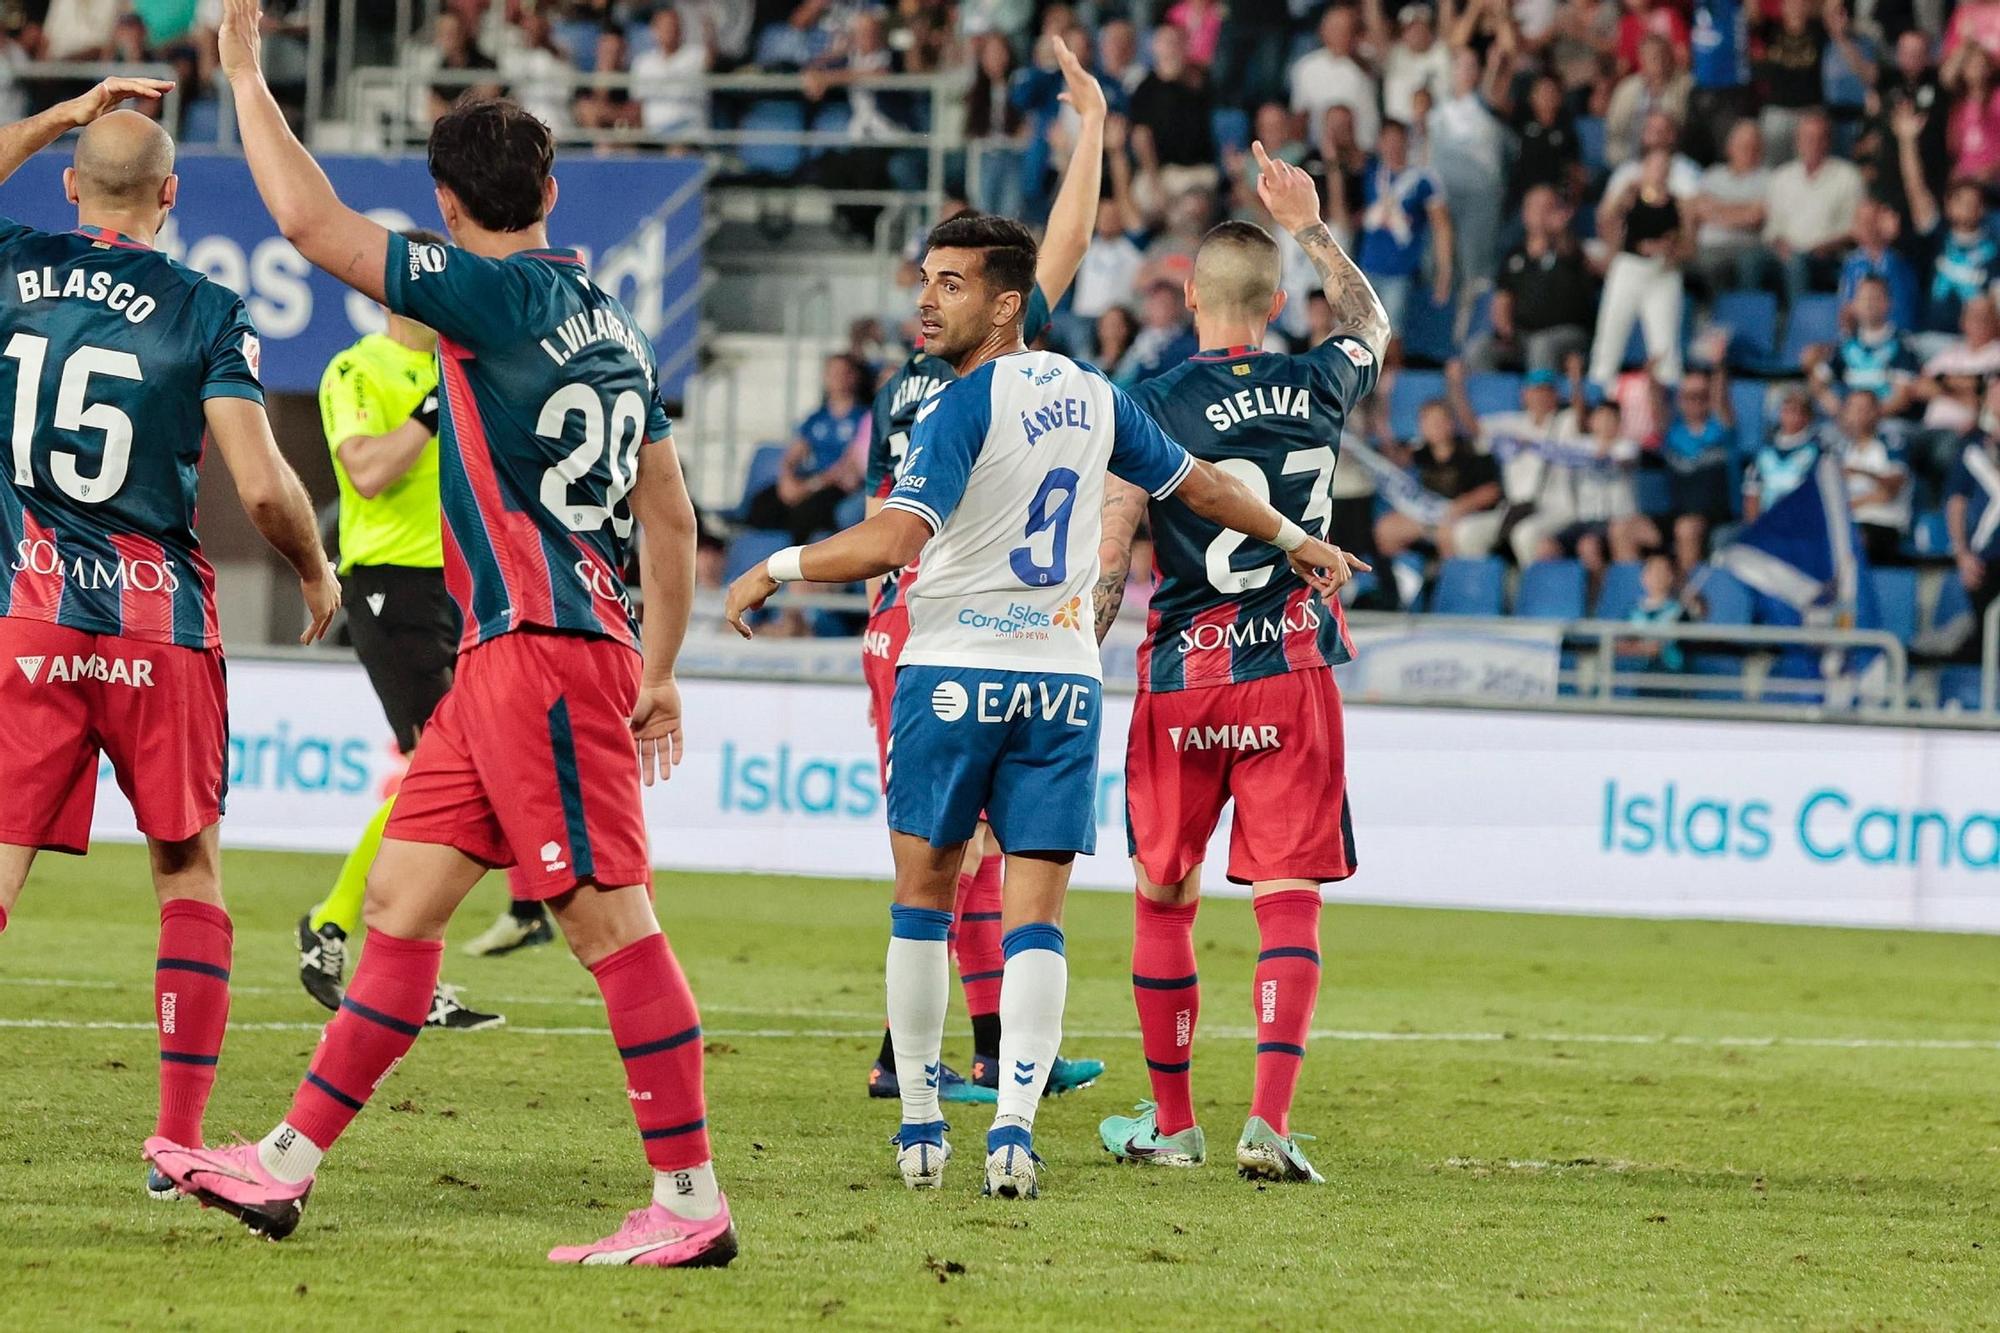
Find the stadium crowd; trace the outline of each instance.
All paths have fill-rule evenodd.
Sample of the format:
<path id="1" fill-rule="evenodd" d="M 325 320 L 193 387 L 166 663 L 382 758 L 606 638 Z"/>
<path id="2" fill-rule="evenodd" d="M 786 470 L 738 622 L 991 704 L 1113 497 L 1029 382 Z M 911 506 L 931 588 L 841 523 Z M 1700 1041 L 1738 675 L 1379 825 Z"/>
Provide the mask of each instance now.
<path id="1" fill-rule="evenodd" d="M 1063 41 L 1099 75 L 1113 106 L 1097 235 L 1049 336 L 1133 385 L 1196 351 L 1180 289 L 1201 234 L 1225 216 L 1262 220 L 1247 156 L 1251 138 L 1320 178 L 1330 222 L 1384 295 L 1401 343 L 1337 479 L 1336 539 L 1361 553 L 1402 559 L 1364 598 L 1404 606 L 1426 595 L 1420 557 L 1579 558 L 1595 585 L 1609 566 L 1659 551 L 1688 573 L 1736 523 L 1777 501 L 1827 452 L 1839 459 L 1873 564 L 1944 563 L 1976 613 L 2000 590 L 2000 534 L 1979 518 L 2000 506 L 2000 422 L 1983 409 L 1985 379 L 2000 368 L 2000 229 L 1990 216 L 2000 163 L 2000 0 L 1442 0 L 1317 2 L 1313 0 L 893 0 L 573 0 L 566 4 L 446 0 L 430 37 L 395 57 L 428 71 L 492 72 L 426 86 L 412 117 L 432 118 L 468 92 L 508 89 L 568 136 L 611 131 L 667 148 L 701 128 L 769 123 L 844 129 L 861 148 L 818 152 L 797 176 L 826 183 L 916 186 L 922 151 L 868 140 L 934 129 L 926 96 L 870 86 L 880 73 L 944 74 L 963 81 L 963 148 L 950 156 L 954 192 L 987 211 L 1042 218 L 1074 133 L 1051 51 Z M 53 0 L 0 50 L 7 57 L 146 53 L 200 67 L 212 42 L 212 3 Z M 770 469 L 755 470 L 738 519 L 797 534 L 840 513 L 860 471 L 839 456 L 862 420 L 851 396 L 829 395 Z M 1323 334 L 1326 314 L 1310 265 L 1286 237 L 1288 302 L 1271 336 L 1295 347 Z M 856 332 L 854 368 L 886 375 L 910 331 L 905 304 Z M 691 79 L 732 70 L 800 73 L 800 96 L 708 96 Z"/>

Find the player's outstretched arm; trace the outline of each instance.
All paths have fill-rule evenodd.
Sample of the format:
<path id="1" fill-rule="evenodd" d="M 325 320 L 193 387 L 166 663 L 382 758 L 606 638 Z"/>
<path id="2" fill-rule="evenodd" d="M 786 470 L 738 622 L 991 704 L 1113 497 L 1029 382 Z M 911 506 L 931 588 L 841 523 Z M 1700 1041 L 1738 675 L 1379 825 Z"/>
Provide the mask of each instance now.
<path id="1" fill-rule="evenodd" d="M 1096 640 L 1101 644 L 1118 616 L 1129 576 L 1133 544 L 1141 518 L 1147 509 L 1148 495 L 1143 489 L 1115 476 L 1107 475 L 1099 554 L 1100 576 L 1094 590 Z"/>
<path id="2" fill-rule="evenodd" d="M 1036 281 L 1051 307 L 1059 302 L 1071 284 L 1094 233 L 1102 183 L 1107 97 L 1094 75 L 1082 66 L 1066 42 L 1058 39 L 1052 44 L 1066 87 L 1060 98 L 1078 111 L 1081 122 L 1076 144 L 1051 209 L 1038 255 Z"/>
<path id="3" fill-rule="evenodd" d="M 173 82 L 141 78 L 114 77 L 104 80 L 88 91 L 19 122 L 0 127 L 0 182 L 12 176 L 28 159 L 73 129 L 80 129 L 129 100 L 154 100 L 173 88 Z"/>
<path id="4" fill-rule="evenodd" d="M 630 723 L 638 746 L 642 780 L 647 786 L 670 775 L 683 756 L 682 711 L 675 670 L 694 600 L 697 522 L 672 436 L 643 445 L 639 457 L 637 479 L 628 499 L 641 533 L 639 551 L 644 613 L 642 625 L 644 663 L 641 686 Z"/>
<path id="5" fill-rule="evenodd" d="M 1323 596 L 1332 596 L 1357 573 L 1372 569 L 1358 558 L 1306 533 L 1226 472 L 1205 461 L 1195 460 L 1191 471 L 1173 495 L 1190 509 L 1222 526 L 1273 545 L 1285 552 L 1292 567 Z"/>
<path id="6" fill-rule="evenodd" d="M 1269 157 L 1260 141 L 1251 144 L 1259 168 L 1258 193 L 1276 223 L 1290 232 L 1316 268 L 1333 313 L 1332 334 L 1356 338 L 1379 358 L 1385 354 L 1392 334 L 1386 308 L 1360 269 L 1341 249 L 1321 217 L 1318 191 L 1309 175 L 1296 166 Z"/>
<path id="7" fill-rule="evenodd" d="M 244 509 L 264 539 L 285 558 L 297 574 L 311 621 L 299 642 L 312 644 L 323 636 L 341 603 L 339 579 L 321 544 L 310 499 L 295 472 L 279 452 L 262 403 L 247 398 L 220 396 L 205 400 L 204 410 L 207 427 L 234 481 Z"/>
<path id="8" fill-rule="evenodd" d="M 728 591 L 725 616 L 729 624 L 746 639 L 754 636 L 744 617 L 764 605 L 783 583 L 801 581 L 839 585 L 879 577 L 916 561 L 933 534 L 928 522 L 915 514 L 899 508 L 885 508 L 858 524 L 812 545 L 787 548 L 741 576 Z"/>
<path id="9" fill-rule="evenodd" d="M 232 90 L 244 154 L 265 205 L 284 236 L 308 261 L 379 303 L 384 301 L 389 231 L 341 202 L 322 170 L 290 130 L 261 70 L 261 10 L 257 0 L 224 0 L 224 19 L 218 37 L 220 63 Z"/>

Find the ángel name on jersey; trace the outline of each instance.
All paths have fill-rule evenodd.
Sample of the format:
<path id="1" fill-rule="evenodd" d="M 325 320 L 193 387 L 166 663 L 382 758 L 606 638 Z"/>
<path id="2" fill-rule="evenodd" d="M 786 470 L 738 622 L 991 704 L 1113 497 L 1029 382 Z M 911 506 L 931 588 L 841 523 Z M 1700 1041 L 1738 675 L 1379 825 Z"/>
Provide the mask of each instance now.
<path id="1" fill-rule="evenodd" d="M 1226 398 L 1210 404 L 1205 411 L 1205 416 L 1219 434 L 1247 421 L 1266 416 L 1288 416 L 1303 420 L 1311 420 L 1311 392 L 1306 386 L 1259 385 L 1241 390 Z"/>
<path id="2" fill-rule="evenodd" d="M 122 315 L 128 323 L 140 324 L 156 310 L 157 304 L 153 297 L 139 294 L 132 284 L 115 280 L 107 270 L 64 269 L 59 279 L 57 268 L 44 267 L 20 271 L 15 275 L 20 302 L 25 305 L 44 299 L 81 299 L 94 302 Z"/>
<path id="3" fill-rule="evenodd" d="M 1026 441 L 1031 447 L 1052 430 L 1070 428 L 1088 431 L 1092 428 L 1087 400 L 1075 397 L 1065 397 L 1054 402 L 1020 414 L 1020 420 Z"/>

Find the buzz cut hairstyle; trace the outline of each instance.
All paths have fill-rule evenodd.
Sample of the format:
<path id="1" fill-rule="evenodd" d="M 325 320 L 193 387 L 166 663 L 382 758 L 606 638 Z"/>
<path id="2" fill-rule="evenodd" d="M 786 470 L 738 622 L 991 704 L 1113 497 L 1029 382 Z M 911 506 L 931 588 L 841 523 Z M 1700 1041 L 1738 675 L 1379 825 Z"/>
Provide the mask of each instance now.
<path id="1" fill-rule="evenodd" d="M 428 142 L 428 167 L 434 182 L 451 190 L 476 223 L 487 230 L 506 233 L 522 231 L 542 221 L 545 188 L 552 171 L 555 145 L 549 126 L 508 98 L 477 98 L 458 103 L 434 124 Z"/>
<path id="2" fill-rule="evenodd" d="M 1268 309 L 1280 286 L 1281 256 L 1277 243 L 1269 233 L 1254 223 L 1232 219 L 1216 226 L 1205 235 L 1195 256 L 1194 283 L 1198 299 L 1205 305 L 1236 313 L 1259 314 Z"/>
<path id="3" fill-rule="evenodd" d="M 1038 246 L 1031 232 L 1019 221 L 992 214 L 966 212 L 935 225 L 926 240 L 930 250 L 950 248 L 976 250 L 982 252 L 984 280 L 995 290 L 1020 294 L 1025 304 L 1036 282 Z"/>

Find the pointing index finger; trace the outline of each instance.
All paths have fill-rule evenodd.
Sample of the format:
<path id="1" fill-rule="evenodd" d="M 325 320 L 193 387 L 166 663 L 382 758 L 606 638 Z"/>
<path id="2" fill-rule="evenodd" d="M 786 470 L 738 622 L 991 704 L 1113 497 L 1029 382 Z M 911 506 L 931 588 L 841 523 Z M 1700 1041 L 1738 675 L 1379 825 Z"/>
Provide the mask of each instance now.
<path id="1" fill-rule="evenodd" d="M 1268 170 L 1272 164 L 1272 162 L 1260 140 L 1254 140 L 1251 145 L 1254 158 L 1261 170 Z"/>

